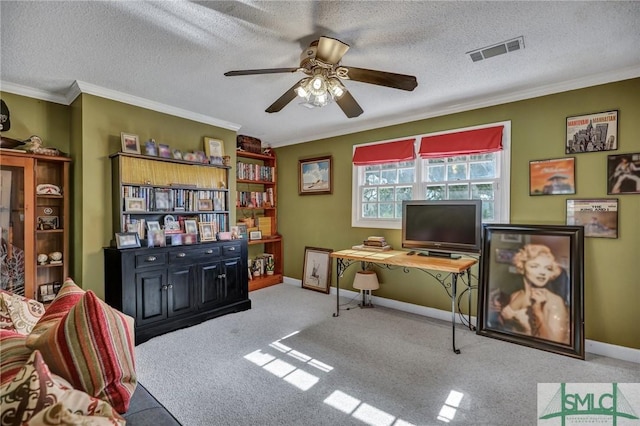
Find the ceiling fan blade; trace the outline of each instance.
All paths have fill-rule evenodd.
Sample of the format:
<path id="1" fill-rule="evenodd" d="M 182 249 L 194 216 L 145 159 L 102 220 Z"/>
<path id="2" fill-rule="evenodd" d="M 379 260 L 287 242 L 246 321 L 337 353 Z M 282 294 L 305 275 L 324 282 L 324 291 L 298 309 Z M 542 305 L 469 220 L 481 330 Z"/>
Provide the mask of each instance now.
<path id="1" fill-rule="evenodd" d="M 300 80 L 295 84 L 278 99 L 270 106 L 264 111 L 271 113 L 278 112 L 294 99 L 296 98 L 297 94 L 294 89 L 297 88 L 302 80 Z"/>
<path id="2" fill-rule="evenodd" d="M 349 91 L 345 91 L 345 92 L 341 97 L 336 100 L 336 102 L 343 111 L 348 118 L 353 118 L 357 117 L 363 113 L 363 110 L 354 98 Z"/>
<path id="3" fill-rule="evenodd" d="M 238 70 L 226 72 L 223 74 L 226 76 L 241 76 L 245 75 L 266 74 L 277 73 L 296 72 L 299 68 L 273 68 L 271 69 L 265 69 L 243 70 Z"/>
<path id="4" fill-rule="evenodd" d="M 347 69 L 347 79 L 372 84 L 384 86 L 403 90 L 412 91 L 418 84 L 415 76 L 406 75 L 374 70 L 343 66 L 345 67 L 341 67 Z"/>
<path id="5" fill-rule="evenodd" d="M 349 48 L 350 46 L 336 39 L 327 37 L 320 37 L 317 48 L 316 57 L 319 60 L 323 62 L 335 65 L 340 61 Z"/>

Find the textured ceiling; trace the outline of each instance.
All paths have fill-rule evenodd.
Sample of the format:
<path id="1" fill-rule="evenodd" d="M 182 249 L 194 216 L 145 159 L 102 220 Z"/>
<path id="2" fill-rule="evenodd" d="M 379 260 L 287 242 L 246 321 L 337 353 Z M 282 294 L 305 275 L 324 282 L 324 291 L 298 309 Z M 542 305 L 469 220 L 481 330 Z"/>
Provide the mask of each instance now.
<path id="1" fill-rule="evenodd" d="M 497 2 L 365 1 L 278 1 L 214 2 L 76 1 L 54 2 L 1 1 L 0 90 L 68 103 L 80 90 L 227 127 L 259 138 L 275 147 L 520 99 L 640 76 L 640 1 Z M 298 67 L 301 50 L 320 36 L 335 37 L 351 46 L 342 61 L 343 65 L 415 75 L 419 85 L 412 93 L 348 80 L 345 85 L 365 111 L 359 118 L 348 119 L 336 104 L 308 110 L 295 100 L 278 113 L 269 114 L 263 111 L 304 75 L 296 73 L 225 77 L 223 72 L 242 69 Z M 473 63 L 467 52 L 523 36 L 525 49 Z"/>

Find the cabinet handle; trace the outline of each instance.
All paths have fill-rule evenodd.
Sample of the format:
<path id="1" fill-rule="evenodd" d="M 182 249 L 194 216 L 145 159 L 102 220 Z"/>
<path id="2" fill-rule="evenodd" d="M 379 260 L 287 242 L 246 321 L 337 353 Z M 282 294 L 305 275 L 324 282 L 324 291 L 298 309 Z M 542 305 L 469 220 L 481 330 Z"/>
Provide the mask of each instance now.
<path id="1" fill-rule="evenodd" d="M 234 246 L 230 247 L 228 247 L 228 250 L 231 251 L 235 251 L 236 249 L 236 247 Z"/>
<path id="2" fill-rule="evenodd" d="M 160 288 L 163 290 L 167 290 L 167 286 L 165 285 L 164 285 Z"/>
<path id="3" fill-rule="evenodd" d="M 186 253 L 182 252 L 180 253 L 178 253 L 177 256 L 178 257 L 182 258 L 186 256 Z"/>
<path id="4" fill-rule="evenodd" d="M 219 280 L 220 279 L 222 279 L 226 278 L 226 274 L 222 274 L 218 275 Z"/>
<path id="5" fill-rule="evenodd" d="M 168 286 L 169 289 L 173 288 L 173 286 L 174 285 L 170 284 Z"/>
<path id="6" fill-rule="evenodd" d="M 153 262 L 157 260 L 156 256 L 148 256 L 146 260 L 148 262 Z"/>
<path id="7" fill-rule="evenodd" d="M 213 252 L 213 250 L 211 249 L 209 249 L 205 251 L 205 254 L 212 254 Z"/>

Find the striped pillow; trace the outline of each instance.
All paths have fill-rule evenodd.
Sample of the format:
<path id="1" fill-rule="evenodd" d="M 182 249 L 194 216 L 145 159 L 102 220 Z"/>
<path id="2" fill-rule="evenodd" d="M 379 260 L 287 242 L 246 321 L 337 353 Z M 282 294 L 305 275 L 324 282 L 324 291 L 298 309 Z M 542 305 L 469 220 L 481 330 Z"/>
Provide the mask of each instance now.
<path id="1" fill-rule="evenodd" d="M 45 312 L 33 328 L 27 339 L 27 345 L 31 347 L 37 338 L 58 322 L 81 298 L 85 294 L 84 290 L 77 286 L 71 278 L 67 278 L 64 282 L 55 298 L 47 308 Z"/>
<path id="2" fill-rule="evenodd" d="M 1 425 L 20 425 L 24 422 L 41 425 L 66 424 L 78 424 L 87 425 L 97 423 L 92 421 L 94 417 L 84 418 L 82 423 L 57 423 L 51 421 L 60 418 L 59 408 L 62 408 L 79 416 L 95 416 L 96 419 L 109 420 L 111 425 L 124 425 L 125 421 L 113 409 L 107 402 L 90 396 L 84 392 L 72 388 L 66 380 L 51 373 L 39 351 L 34 351 L 20 370 L 13 380 L 0 388 L 0 405 L 2 409 L 0 421 Z M 51 411 L 47 408 L 57 406 L 58 410 Z"/>
<path id="3" fill-rule="evenodd" d="M 33 351 L 25 346 L 26 336 L 14 331 L 0 329 L 0 386 L 12 380 L 23 367 Z"/>
<path id="4" fill-rule="evenodd" d="M 34 349 L 38 349 L 52 372 L 61 376 L 70 382 L 75 388 L 83 390 L 92 396 L 107 400 L 119 413 L 127 412 L 131 396 L 137 384 L 137 379 L 134 362 L 134 322 L 133 318 L 113 309 L 89 290 L 82 297 L 57 324 L 49 328 L 30 345 Z"/>

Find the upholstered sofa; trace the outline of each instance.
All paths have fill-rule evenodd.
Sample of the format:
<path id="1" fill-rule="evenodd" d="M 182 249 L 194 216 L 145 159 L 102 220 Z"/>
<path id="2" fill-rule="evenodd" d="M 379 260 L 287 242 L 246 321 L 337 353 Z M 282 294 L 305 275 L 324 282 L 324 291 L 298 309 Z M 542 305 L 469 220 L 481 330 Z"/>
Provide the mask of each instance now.
<path id="1" fill-rule="evenodd" d="M 90 291 L 84 291 L 68 278 L 56 297 L 46 309 L 41 303 L 0 289 L 0 424 L 5 425 L 179 425 L 178 421 L 136 380 L 133 319 L 109 306 Z"/>

